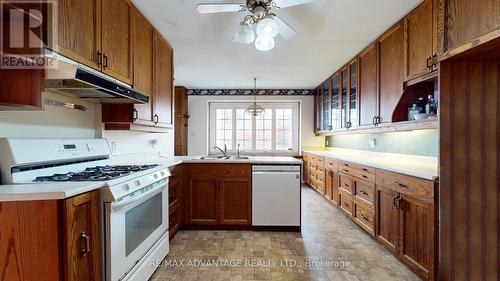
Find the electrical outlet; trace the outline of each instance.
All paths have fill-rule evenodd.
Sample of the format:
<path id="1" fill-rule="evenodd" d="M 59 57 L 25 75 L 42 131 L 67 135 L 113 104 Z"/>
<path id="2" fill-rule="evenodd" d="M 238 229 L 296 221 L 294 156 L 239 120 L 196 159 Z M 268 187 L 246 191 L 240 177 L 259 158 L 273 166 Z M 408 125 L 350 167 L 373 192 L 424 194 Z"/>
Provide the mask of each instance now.
<path id="1" fill-rule="evenodd" d="M 112 153 L 116 153 L 118 144 L 117 142 L 111 142 L 111 151 Z"/>
<path id="2" fill-rule="evenodd" d="M 154 139 L 151 141 L 152 149 L 155 150 L 158 148 L 159 141 L 158 139 Z"/>
<path id="3" fill-rule="evenodd" d="M 367 141 L 369 142 L 368 143 L 371 149 L 374 149 L 376 144 L 376 139 L 371 139 Z"/>

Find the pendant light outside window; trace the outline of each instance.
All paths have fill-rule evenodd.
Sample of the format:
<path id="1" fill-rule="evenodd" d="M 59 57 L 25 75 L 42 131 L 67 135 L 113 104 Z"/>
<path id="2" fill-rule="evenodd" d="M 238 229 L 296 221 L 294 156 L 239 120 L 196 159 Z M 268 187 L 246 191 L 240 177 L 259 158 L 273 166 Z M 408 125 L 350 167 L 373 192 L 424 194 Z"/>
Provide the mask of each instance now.
<path id="1" fill-rule="evenodd" d="M 256 117 L 262 115 L 265 109 L 261 106 L 256 103 L 256 95 L 254 95 L 254 103 L 247 108 L 246 111 L 246 112 L 252 116 Z M 254 78 L 254 89 L 256 93 L 256 82 L 257 78 Z"/>

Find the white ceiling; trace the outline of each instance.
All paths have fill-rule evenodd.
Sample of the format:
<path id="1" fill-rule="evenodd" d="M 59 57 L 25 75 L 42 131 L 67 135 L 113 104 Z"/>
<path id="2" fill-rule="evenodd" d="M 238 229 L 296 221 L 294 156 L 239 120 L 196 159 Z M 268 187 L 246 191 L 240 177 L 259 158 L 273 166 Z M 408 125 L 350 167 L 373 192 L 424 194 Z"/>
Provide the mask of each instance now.
<path id="1" fill-rule="evenodd" d="M 266 89 L 284 88 L 289 89 L 311 89 L 318 85 L 375 39 L 383 32 L 419 4 L 423 0 L 318 0 L 312 3 L 276 11 L 276 13 L 293 27 L 299 34 L 289 42 L 281 37 L 277 39 L 275 49 L 268 52 L 258 52 L 253 45 L 239 45 L 231 42 L 233 34 L 246 13 L 198 14 L 195 5 L 200 2 L 217 3 L 244 2 L 244 0 L 199 0 L 133 0 L 134 3 L 168 40 L 175 50 L 175 84 L 195 89 L 237 89 L 253 87 L 253 77 L 258 77 L 257 88 Z"/>

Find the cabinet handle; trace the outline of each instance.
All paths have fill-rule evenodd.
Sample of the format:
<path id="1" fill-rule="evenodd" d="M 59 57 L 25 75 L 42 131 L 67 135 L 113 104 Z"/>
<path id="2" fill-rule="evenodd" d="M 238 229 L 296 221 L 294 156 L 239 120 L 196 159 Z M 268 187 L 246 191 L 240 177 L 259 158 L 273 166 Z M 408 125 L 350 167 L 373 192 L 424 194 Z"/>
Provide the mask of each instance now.
<path id="1" fill-rule="evenodd" d="M 437 54 L 434 54 L 432 57 L 432 67 L 435 68 L 437 67 L 438 60 L 437 58 Z"/>
<path id="2" fill-rule="evenodd" d="M 374 116 L 372 120 L 372 123 L 375 127 L 376 125 L 376 118 L 378 117 Z"/>
<path id="3" fill-rule="evenodd" d="M 368 196 L 368 193 L 363 190 L 358 191 L 363 194 Z"/>
<path id="4" fill-rule="evenodd" d="M 349 166 L 349 164 L 344 162 L 343 165 L 345 166 Z"/>
<path id="5" fill-rule="evenodd" d="M 409 187 L 405 184 L 401 183 L 397 181 L 394 182 L 400 187 L 404 188 L 408 188 Z"/>
<path id="6" fill-rule="evenodd" d="M 135 109 L 133 109 L 133 119 L 134 121 L 138 119 L 138 111 Z"/>
<path id="7" fill-rule="evenodd" d="M 376 116 L 376 124 L 374 124 L 378 126 L 381 122 L 381 117 L 380 116 Z"/>
<path id="8" fill-rule="evenodd" d="M 328 173 L 329 176 L 332 177 L 333 177 L 333 171 L 330 170 Z"/>
<path id="9" fill-rule="evenodd" d="M 153 119 L 155 126 L 158 122 L 159 124 L 159 117 L 156 113 L 154 116 L 154 121 Z"/>
<path id="10" fill-rule="evenodd" d="M 103 67 L 105 70 L 108 66 L 108 57 L 105 55 L 103 55 Z"/>
<path id="11" fill-rule="evenodd" d="M 396 202 L 399 198 L 400 195 L 398 194 L 396 194 L 393 199 L 393 205 L 395 209 L 399 209 Z"/>
<path id="12" fill-rule="evenodd" d="M 350 171 L 346 169 L 341 170 L 347 173 Z"/>
<path id="13" fill-rule="evenodd" d="M 368 179 L 368 176 L 367 176 L 363 174 L 362 177 L 366 179 Z"/>
<path id="14" fill-rule="evenodd" d="M 84 249 L 81 250 L 81 252 L 83 256 L 87 256 L 90 251 L 90 238 L 85 232 L 81 232 L 80 236 L 83 241 L 84 239 Z"/>
<path id="15" fill-rule="evenodd" d="M 346 187 L 351 187 L 346 183 L 344 183 L 345 188 Z"/>
<path id="16" fill-rule="evenodd" d="M 366 221 L 370 221 L 367 219 L 369 218 L 364 215 L 359 215 Z"/>
<path id="17" fill-rule="evenodd" d="M 333 129 L 332 125 L 329 125 L 329 130 L 332 131 Z"/>
<path id="18" fill-rule="evenodd" d="M 429 56 L 426 61 L 426 68 L 429 70 L 431 70 L 431 60 L 432 56 Z"/>
<path id="19" fill-rule="evenodd" d="M 368 169 L 364 168 L 362 168 L 363 171 L 368 172 Z"/>
<path id="20" fill-rule="evenodd" d="M 99 51 L 97 51 L 97 63 L 98 67 L 101 67 L 102 65 L 102 53 Z"/>

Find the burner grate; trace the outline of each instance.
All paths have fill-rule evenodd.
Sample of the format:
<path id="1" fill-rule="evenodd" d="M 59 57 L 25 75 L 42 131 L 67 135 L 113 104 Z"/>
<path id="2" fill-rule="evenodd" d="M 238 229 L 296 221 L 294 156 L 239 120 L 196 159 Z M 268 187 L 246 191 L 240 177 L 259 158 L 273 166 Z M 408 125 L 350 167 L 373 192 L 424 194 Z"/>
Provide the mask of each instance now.
<path id="1" fill-rule="evenodd" d="M 107 166 L 99 166 L 86 168 L 84 171 L 76 173 L 71 172 L 63 174 L 56 174 L 48 176 L 42 176 L 38 177 L 33 181 L 38 182 L 67 182 L 74 181 L 72 182 L 93 181 L 106 181 L 114 179 L 128 175 L 134 172 L 142 171 L 150 169 L 159 166 L 157 165 L 121 165 L 115 166 L 109 165 Z"/>

